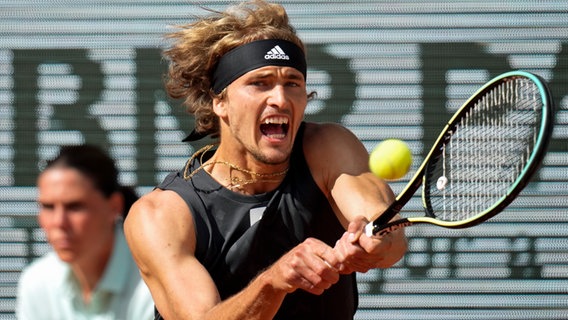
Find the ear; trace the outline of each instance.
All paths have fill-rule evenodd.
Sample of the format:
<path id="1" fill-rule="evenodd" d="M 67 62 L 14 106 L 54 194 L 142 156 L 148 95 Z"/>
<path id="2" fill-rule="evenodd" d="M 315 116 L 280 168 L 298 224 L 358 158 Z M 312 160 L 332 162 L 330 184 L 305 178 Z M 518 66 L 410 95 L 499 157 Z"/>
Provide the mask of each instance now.
<path id="1" fill-rule="evenodd" d="M 213 101 L 213 110 L 218 117 L 222 118 L 227 116 L 227 103 L 226 98 L 214 98 Z"/>
<path id="2" fill-rule="evenodd" d="M 119 217 L 123 217 L 126 213 L 122 212 L 124 211 L 124 198 L 123 194 L 119 191 L 115 191 L 109 198 L 109 204 L 111 208 L 113 214 L 113 219 L 115 219 Z"/>

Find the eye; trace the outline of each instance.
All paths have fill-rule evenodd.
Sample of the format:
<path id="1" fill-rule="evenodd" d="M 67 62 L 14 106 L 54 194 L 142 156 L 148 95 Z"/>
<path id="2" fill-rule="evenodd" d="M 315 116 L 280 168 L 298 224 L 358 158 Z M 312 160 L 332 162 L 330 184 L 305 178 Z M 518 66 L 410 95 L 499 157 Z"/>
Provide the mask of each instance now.
<path id="1" fill-rule="evenodd" d="M 80 212 L 85 210 L 85 206 L 83 203 L 79 202 L 72 202 L 67 205 L 67 210 L 69 210 L 71 212 Z"/>
<path id="2" fill-rule="evenodd" d="M 287 86 L 292 87 L 298 87 L 302 85 L 299 82 L 291 81 L 287 83 Z"/>
<path id="3" fill-rule="evenodd" d="M 292 75 L 286 79 L 286 86 L 293 87 L 300 87 L 305 86 L 305 82 L 301 76 Z"/>
<path id="4" fill-rule="evenodd" d="M 54 209 L 54 205 L 45 203 L 39 203 L 39 209 L 43 211 L 52 211 Z"/>
<path id="5" fill-rule="evenodd" d="M 250 82 L 250 85 L 255 86 L 266 86 L 267 84 L 267 82 L 263 80 L 255 80 Z"/>

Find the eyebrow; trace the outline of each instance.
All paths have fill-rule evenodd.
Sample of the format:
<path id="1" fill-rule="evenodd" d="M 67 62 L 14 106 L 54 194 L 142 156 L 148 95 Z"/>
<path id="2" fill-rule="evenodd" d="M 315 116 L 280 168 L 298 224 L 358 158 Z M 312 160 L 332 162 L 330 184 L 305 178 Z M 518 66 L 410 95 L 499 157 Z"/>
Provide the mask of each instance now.
<path id="1" fill-rule="evenodd" d="M 287 78 L 295 80 L 304 80 L 302 74 L 298 72 L 291 72 L 286 75 Z"/>
<path id="2" fill-rule="evenodd" d="M 289 70 L 291 71 L 287 71 L 283 74 L 286 79 L 297 80 L 303 80 L 303 77 L 299 71 L 293 70 L 295 71 Z M 276 74 L 272 71 L 259 71 L 253 75 L 250 76 L 254 78 L 258 78 L 262 79 L 272 77 Z"/>

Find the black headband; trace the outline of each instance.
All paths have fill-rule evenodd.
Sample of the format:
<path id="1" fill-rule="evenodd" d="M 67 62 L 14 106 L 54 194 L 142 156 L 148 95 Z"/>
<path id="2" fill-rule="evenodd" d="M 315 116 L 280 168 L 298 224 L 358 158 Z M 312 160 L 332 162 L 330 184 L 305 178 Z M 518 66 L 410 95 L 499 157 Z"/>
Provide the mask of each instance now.
<path id="1" fill-rule="evenodd" d="M 222 90 L 238 78 L 248 72 L 255 69 L 266 66 L 286 66 L 295 68 L 303 74 L 305 79 L 307 67 L 304 52 L 295 44 L 289 41 L 276 39 L 254 41 L 243 45 L 233 49 L 221 57 L 213 73 L 212 80 L 212 88 L 215 94 L 219 94 Z"/>

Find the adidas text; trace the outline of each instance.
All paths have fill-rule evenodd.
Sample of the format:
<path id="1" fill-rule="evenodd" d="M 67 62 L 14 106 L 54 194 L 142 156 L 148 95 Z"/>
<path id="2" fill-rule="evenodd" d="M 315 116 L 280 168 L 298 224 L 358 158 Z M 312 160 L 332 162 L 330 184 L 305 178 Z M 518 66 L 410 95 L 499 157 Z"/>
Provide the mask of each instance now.
<path id="1" fill-rule="evenodd" d="M 264 57 L 266 60 L 275 59 L 285 60 L 289 60 L 289 56 L 285 54 L 266 54 Z"/>
<path id="2" fill-rule="evenodd" d="M 279 47 L 281 46 L 276 45 L 275 47 L 268 51 L 264 57 L 267 60 L 275 59 L 284 60 L 289 60 L 289 56 Z"/>

